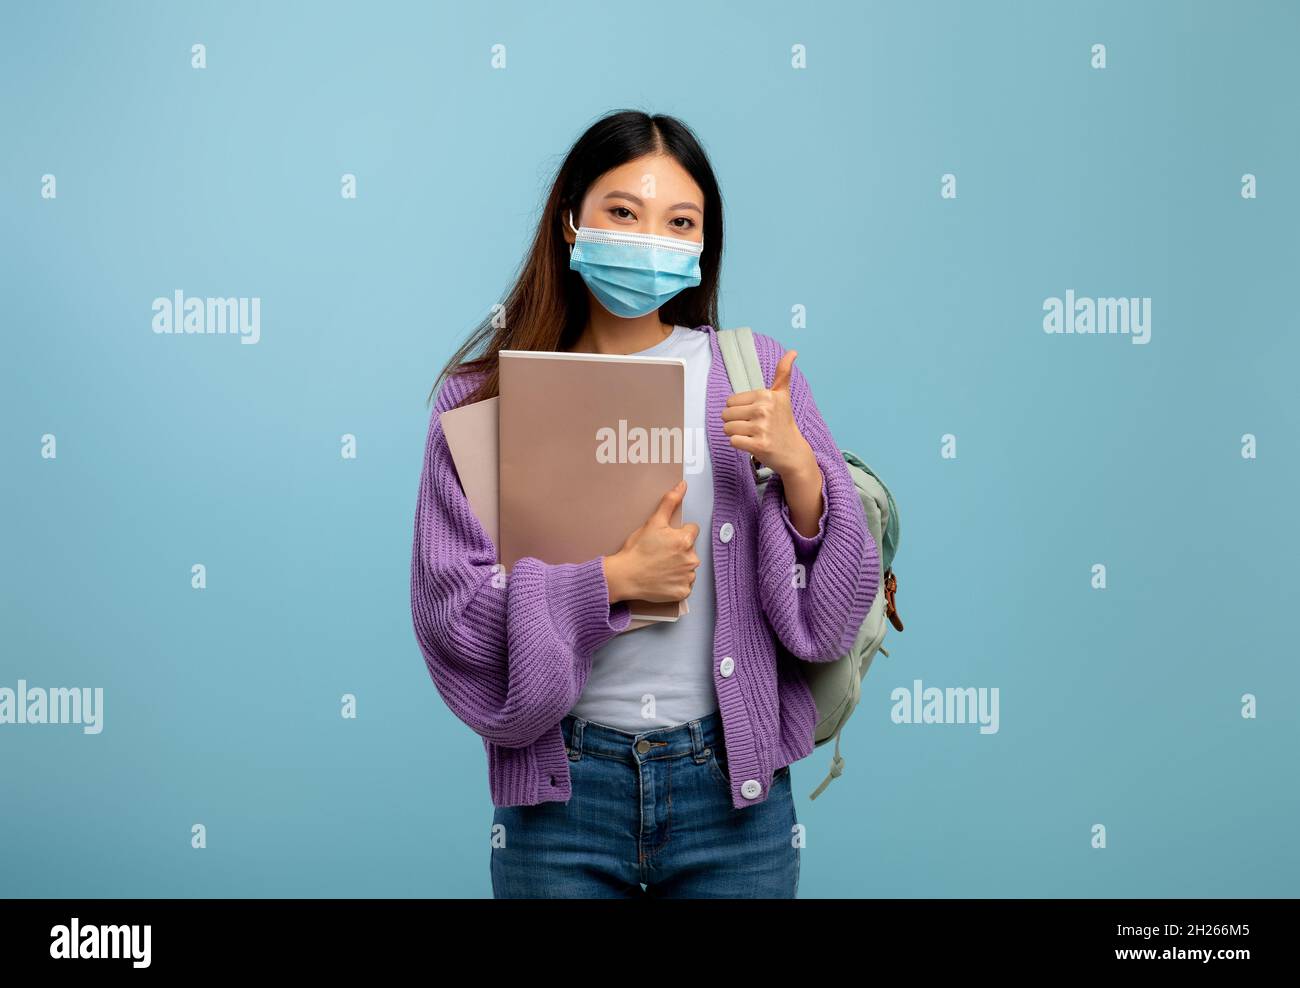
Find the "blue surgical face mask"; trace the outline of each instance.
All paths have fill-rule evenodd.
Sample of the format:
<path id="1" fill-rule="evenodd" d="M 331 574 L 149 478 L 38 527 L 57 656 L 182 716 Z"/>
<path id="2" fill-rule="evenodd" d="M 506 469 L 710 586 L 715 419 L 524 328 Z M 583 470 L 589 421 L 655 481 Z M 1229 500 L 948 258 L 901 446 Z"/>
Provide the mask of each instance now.
<path id="1" fill-rule="evenodd" d="M 577 240 L 571 249 L 570 268 L 580 274 L 591 291 L 607 310 L 620 317 L 634 318 L 653 312 L 686 288 L 698 286 L 701 281 L 699 261 L 703 243 L 655 235 L 588 227 L 574 228 L 571 210 L 568 222 Z"/>

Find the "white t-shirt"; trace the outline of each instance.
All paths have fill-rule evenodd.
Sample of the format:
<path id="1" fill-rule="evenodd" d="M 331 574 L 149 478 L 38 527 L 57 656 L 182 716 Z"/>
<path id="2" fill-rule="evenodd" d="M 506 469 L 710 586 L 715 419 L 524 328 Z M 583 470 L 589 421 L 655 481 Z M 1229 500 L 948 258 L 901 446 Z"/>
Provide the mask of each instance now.
<path id="1" fill-rule="evenodd" d="M 615 636 L 594 653 L 591 673 L 572 713 L 577 717 L 632 733 L 680 725 L 718 710 L 712 663 L 716 612 L 711 537 L 713 486 L 706 428 L 706 395 L 712 355 L 708 333 L 677 325 L 668 338 L 634 355 L 685 358 L 684 476 L 688 485 L 682 508 L 682 523 L 695 522 L 700 529 L 694 548 L 701 561 L 688 601 L 689 611 L 673 622 L 659 622 Z"/>

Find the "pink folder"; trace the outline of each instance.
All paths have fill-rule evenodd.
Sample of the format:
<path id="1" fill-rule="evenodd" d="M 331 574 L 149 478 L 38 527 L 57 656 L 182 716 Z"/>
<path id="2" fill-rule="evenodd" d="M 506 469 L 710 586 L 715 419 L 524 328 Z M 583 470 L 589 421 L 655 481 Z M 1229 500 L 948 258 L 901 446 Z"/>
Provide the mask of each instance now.
<path id="1" fill-rule="evenodd" d="M 440 415 L 440 423 L 465 495 L 472 509 L 494 546 L 499 545 L 498 487 L 499 483 L 498 442 L 499 398 L 493 398 L 447 410 Z"/>
<path id="2" fill-rule="evenodd" d="M 441 414 L 440 423 L 469 504 L 494 546 L 499 545 L 499 399 L 495 397 L 452 409 Z M 632 618 L 626 631 L 630 631 L 656 623 L 655 620 Z M 680 602 L 679 614 L 688 612 L 687 602 Z"/>
<path id="3" fill-rule="evenodd" d="M 499 356 L 500 561 L 508 568 L 525 555 L 554 563 L 575 563 L 618 551 L 628 535 L 643 524 L 668 490 L 683 479 L 685 455 L 685 360 L 677 358 L 542 351 L 501 350 Z M 634 619 L 676 621 L 682 612 L 681 602 L 632 601 L 628 605 Z M 681 505 L 676 506 L 670 524 L 681 525 Z"/>

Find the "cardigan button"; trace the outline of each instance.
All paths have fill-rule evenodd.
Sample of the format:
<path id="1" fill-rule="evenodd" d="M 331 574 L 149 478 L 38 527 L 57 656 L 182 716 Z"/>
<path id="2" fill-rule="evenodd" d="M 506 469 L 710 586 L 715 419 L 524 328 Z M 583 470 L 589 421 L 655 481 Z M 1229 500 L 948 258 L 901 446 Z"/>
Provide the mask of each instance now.
<path id="1" fill-rule="evenodd" d="M 729 522 L 724 522 L 719 530 L 718 536 L 721 542 L 728 543 L 732 540 L 734 533 L 734 526 Z"/>
<path id="2" fill-rule="evenodd" d="M 762 791 L 762 786 L 756 779 L 749 779 L 744 782 L 741 787 L 741 794 L 747 799 L 755 799 Z"/>
<path id="3" fill-rule="evenodd" d="M 720 663 L 719 671 L 722 677 L 728 678 L 734 673 L 734 659 L 730 656 L 725 656 Z"/>

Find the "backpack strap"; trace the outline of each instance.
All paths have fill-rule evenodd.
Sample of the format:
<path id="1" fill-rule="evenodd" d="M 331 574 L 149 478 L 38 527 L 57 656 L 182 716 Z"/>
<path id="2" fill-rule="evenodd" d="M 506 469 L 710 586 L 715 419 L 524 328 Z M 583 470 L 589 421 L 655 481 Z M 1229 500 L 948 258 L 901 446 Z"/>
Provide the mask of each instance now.
<path id="1" fill-rule="evenodd" d="M 761 389 L 766 386 L 750 326 L 719 330 L 718 334 L 719 344 L 733 392 Z"/>
<path id="2" fill-rule="evenodd" d="M 746 326 L 717 331 L 719 345 L 733 393 L 764 388 L 766 386 L 751 328 Z M 756 484 L 763 484 L 772 474 L 770 468 L 760 466 L 752 454 L 748 457 L 752 474 Z"/>
<path id="3" fill-rule="evenodd" d="M 842 774 L 845 762 L 840 752 L 840 741 L 843 725 L 834 734 L 835 742 L 835 748 L 830 770 L 826 777 L 810 795 L 810 799 L 816 799 L 829 785 L 833 780 Z"/>

